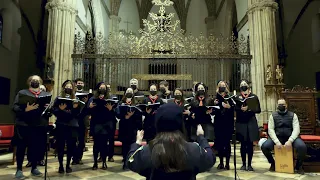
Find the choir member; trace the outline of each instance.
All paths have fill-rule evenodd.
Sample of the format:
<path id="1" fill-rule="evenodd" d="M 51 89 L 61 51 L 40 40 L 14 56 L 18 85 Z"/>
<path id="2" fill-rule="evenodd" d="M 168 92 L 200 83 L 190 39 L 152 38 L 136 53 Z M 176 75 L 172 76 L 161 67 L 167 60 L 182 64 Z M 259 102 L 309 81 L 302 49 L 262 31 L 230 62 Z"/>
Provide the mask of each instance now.
<path id="1" fill-rule="evenodd" d="M 44 111 L 45 107 L 39 107 L 39 104 L 28 104 L 26 105 L 20 104 L 19 99 L 20 95 L 24 95 L 34 97 L 46 96 L 50 94 L 40 90 L 40 84 L 42 84 L 42 80 L 38 75 L 33 75 L 28 78 L 27 83 L 29 87 L 28 89 L 20 90 L 16 96 L 14 102 L 13 106 L 13 110 L 16 116 L 15 127 L 15 133 L 12 142 L 16 147 L 16 154 L 17 170 L 15 176 L 16 179 L 24 179 L 25 177 L 22 171 L 22 166 L 25 154 L 26 149 L 28 146 L 28 158 L 31 163 L 32 168 L 31 171 L 31 175 L 36 176 L 42 176 L 42 174 L 37 168 L 37 162 L 42 161 L 45 153 L 47 132 L 48 118 L 47 116 L 42 116 L 42 112 Z"/>
<path id="2" fill-rule="evenodd" d="M 155 136 L 156 134 L 155 124 L 154 120 L 154 116 L 156 112 L 152 108 L 148 108 L 148 106 L 146 109 L 144 122 L 143 125 L 143 129 L 145 133 L 145 136 L 144 136 L 147 142 L 151 141 Z M 151 104 L 158 103 L 163 104 L 163 101 L 159 97 L 157 94 L 157 87 L 155 84 L 151 84 L 149 88 L 150 94 L 144 101 L 144 104 Z"/>
<path id="3" fill-rule="evenodd" d="M 123 114 L 121 111 L 118 117 L 120 119 L 119 126 L 119 139 L 122 143 L 122 147 L 123 165 L 123 169 L 126 169 L 125 162 L 125 160 L 130 148 L 130 145 L 135 142 L 136 138 L 136 133 L 137 131 L 142 129 L 142 113 L 137 112 L 133 111 L 127 112 L 127 114 Z M 132 88 L 128 88 L 125 93 L 125 94 L 120 103 L 121 105 L 134 106 L 136 105 L 134 96 L 133 95 L 133 90 Z"/>
<path id="4" fill-rule="evenodd" d="M 159 96 L 161 97 L 159 98 L 165 99 L 169 99 L 173 98 L 173 94 L 169 89 L 169 82 L 165 81 L 161 81 L 159 84 L 160 92 Z"/>
<path id="5" fill-rule="evenodd" d="M 56 98 L 53 108 L 53 113 L 57 118 L 55 123 L 56 125 L 56 139 L 57 149 L 59 164 L 59 168 L 58 172 L 61 174 L 65 172 L 63 164 L 65 145 L 67 145 L 67 156 L 66 169 L 66 173 L 71 173 L 72 171 L 70 164 L 72 157 L 76 147 L 77 137 L 79 125 L 78 122 L 78 116 L 80 113 L 80 109 L 79 102 L 73 100 L 76 100 L 74 84 L 71 80 L 66 80 L 62 85 L 62 89 L 61 96 Z M 73 101 L 73 105 L 69 110 L 68 105 L 63 103 L 61 104 L 57 104 L 60 98 L 65 98 L 69 99 Z"/>
<path id="6" fill-rule="evenodd" d="M 113 120 L 112 128 L 110 133 L 108 133 L 109 139 L 109 144 L 107 153 L 109 163 L 110 162 L 114 162 L 113 155 L 114 157 L 114 144 L 115 140 L 114 138 L 116 129 L 116 125 L 118 121 L 117 120 L 115 117 Z M 116 95 L 112 95 L 111 92 L 111 85 L 109 84 L 106 85 L 107 89 L 107 93 L 109 93 L 110 100 L 111 99 L 117 99 L 117 96 Z"/>
<path id="7" fill-rule="evenodd" d="M 174 92 L 174 103 L 183 109 L 183 114 L 184 124 L 186 132 L 186 140 L 190 141 L 191 139 L 191 125 L 189 121 L 188 120 L 190 113 L 189 108 L 187 108 L 186 103 L 184 99 L 184 94 L 182 89 L 178 88 L 176 88 Z"/>
<path id="8" fill-rule="evenodd" d="M 212 102 L 213 103 L 211 98 L 209 98 L 207 93 L 208 89 L 203 83 L 199 83 L 195 85 L 195 90 L 196 94 L 190 105 L 191 105 L 190 111 L 192 112 L 190 120 L 191 120 L 192 126 L 192 140 L 196 140 L 196 138 L 195 134 L 197 125 L 201 124 L 205 131 L 205 137 L 209 140 L 214 140 L 214 130 L 212 121 L 213 117 L 211 115 L 213 111 L 213 109 L 205 107 L 208 106 L 212 106 Z"/>
<path id="9" fill-rule="evenodd" d="M 102 169 L 106 170 L 107 168 L 106 160 L 108 148 L 108 143 L 110 144 L 109 134 L 112 133 L 113 125 L 116 120 L 116 114 L 114 110 L 114 106 L 109 103 L 104 106 L 98 106 L 94 103 L 94 99 L 104 99 L 106 100 L 110 98 L 110 92 L 106 89 L 108 89 L 104 81 L 97 84 L 95 89 L 96 91 L 93 97 L 89 99 L 88 106 L 89 110 L 88 111 L 91 116 L 90 127 L 90 133 L 93 137 L 94 141 L 93 150 L 94 161 L 93 170 L 98 170 L 98 157 L 100 152 L 102 163 Z"/>
<path id="10" fill-rule="evenodd" d="M 257 120 L 255 114 L 261 113 L 259 100 L 257 96 L 251 92 L 248 81 L 242 80 L 240 84 L 240 95 L 237 96 L 236 115 L 236 134 L 237 140 L 241 142 L 241 147 L 240 151 L 243 165 L 242 164 L 241 170 L 255 171 L 254 170 L 251 165 L 253 154 L 253 142 L 259 140 L 259 134 Z M 247 101 L 254 101 L 255 107 L 248 107 Z M 246 164 L 246 155 L 248 155 L 248 160 Z M 240 102 L 244 101 L 244 103 Z"/>
<path id="11" fill-rule="evenodd" d="M 138 90 L 138 80 L 134 78 L 130 80 L 130 86 L 133 90 L 134 92 L 134 96 L 144 96 L 144 93 Z"/>
<path id="12" fill-rule="evenodd" d="M 76 149 L 74 153 L 72 165 L 83 164 L 82 160 L 83 154 L 85 147 L 87 127 L 89 126 L 89 117 L 87 112 L 87 108 L 84 108 L 79 116 L 79 120 L 78 137 L 78 141 Z M 76 92 L 79 93 L 86 93 L 84 90 L 85 83 L 84 83 L 83 79 L 79 78 L 78 78 L 73 82 L 75 82 L 76 88 Z M 79 100 L 83 101 L 87 107 L 88 97 L 85 97 Z"/>
<path id="13" fill-rule="evenodd" d="M 235 105 L 231 99 L 226 99 L 231 97 L 228 87 L 226 82 L 222 81 L 219 81 L 217 85 L 215 104 L 216 105 L 220 107 L 220 110 L 217 110 L 215 114 L 214 126 L 215 132 L 215 147 L 217 148 L 219 155 L 220 163 L 217 168 L 220 169 L 224 169 L 229 170 L 230 168 L 229 164 L 231 153 L 231 148 L 230 141 L 232 137 L 234 130 L 234 105 Z M 226 157 L 226 163 L 224 167 L 223 158 Z"/>

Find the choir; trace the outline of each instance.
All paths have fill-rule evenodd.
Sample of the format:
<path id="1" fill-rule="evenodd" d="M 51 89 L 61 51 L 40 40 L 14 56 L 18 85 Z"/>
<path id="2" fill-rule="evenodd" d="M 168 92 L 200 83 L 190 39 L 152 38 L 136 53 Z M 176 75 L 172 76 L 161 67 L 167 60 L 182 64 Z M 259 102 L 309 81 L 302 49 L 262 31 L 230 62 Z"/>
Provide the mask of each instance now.
<path id="1" fill-rule="evenodd" d="M 127 155 L 130 149 L 130 145 L 136 141 L 137 131 L 144 130 L 144 139 L 149 143 L 156 137 L 156 130 L 155 120 L 158 108 L 165 104 L 177 104 L 183 112 L 183 127 L 181 131 L 187 141 L 193 142 L 197 140 L 197 128 L 199 124 L 203 127 L 205 140 L 216 142 L 214 146 L 218 152 L 220 160 L 219 169 L 230 169 L 229 163 L 231 152 L 230 141 L 236 128 L 236 137 L 241 143 L 241 155 L 243 163 L 241 170 L 253 171 L 251 164 L 253 152 L 253 141 L 258 141 L 258 127 L 255 114 L 260 112 L 259 98 L 252 93 L 247 81 L 243 80 L 240 85 L 240 94 L 230 93 L 227 82 L 223 81 L 218 81 L 215 97 L 209 97 L 208 88 L 204 83 L 194 83 L 193 94 L 187 98 L 180 87 L 171 92 L 168 81 L 161 81 L 158 86 L 154 84 L 149 85 L 149 92 L 146 97 L 138 88 L 138 79 L 132 79 L 121 100 L 111 93 L 111 86 L 104 82 L 99 82 L 91 93 L 83 90 L 85 86 L 83 79 L 67 80 L 62 85 L 62 91 L 52 104 L 49 98 L 40 98 L 49 96 L 49 93 L 39 90 L 43 80 L 38 76 L 31 76 L 28 80 L 28 89 L 19 91 L 14 102 L 14 111 L 16 115 L 15 142 L 17 147 L 17 178 L 23 177 L 22 166 L 25 150 L 28 146 L 28 158 L 32 167 L 31 174 L 37 176 L 42 175 L 37 169 L 37 164 L 42 161 L 45 153 L 46 127 L 48 123 L 48 119 L 52 114 L 56 116 L 55 129 L 56 148 L 60 165 L 58 173 L 72 173 L 71 165 L 82 164 L 82 157 L 85 147 L 87 126 L 94 142 L 93 151 L 94 164 L 92 170 L 98 169 L 99 154 L 102 161 L 102 169 L 108 169 L 107 160 L 113 162 L 114 146 L 114 136 L 117 124 L 119 121 L 119 139 L 122 143 L 123 169 L 126 169 Z M 65 145 L 67 145 L 67 161 L 64 169 L 63 163 Z M 225 165 L 222 158 L 226 158 Z M 168 122 L 167 127 L 172 126 Z M 236 122 L 234 115 L 236 111 Z M 245 160 L 248 154 L 248 161 Z"/>

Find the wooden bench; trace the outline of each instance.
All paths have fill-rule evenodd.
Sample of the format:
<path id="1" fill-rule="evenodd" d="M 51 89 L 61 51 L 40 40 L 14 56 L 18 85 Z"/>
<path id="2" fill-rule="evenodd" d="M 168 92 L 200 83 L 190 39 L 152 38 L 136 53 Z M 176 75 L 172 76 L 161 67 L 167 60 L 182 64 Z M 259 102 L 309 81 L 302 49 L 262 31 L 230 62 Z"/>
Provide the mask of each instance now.
<path id="1" fill-rule="evenodd" d="M 301 138 L 305 143 L 307 147 L 307 156 L 303 164 L 303 165 L 305 172 L 320 172 L 320 136 L 312 135 L 301 135 Z"/>
<path id="2" fill-rule="evenodd" d="M 14 153 L 13 151 L 12 164 L 16 163 L 15 162 L 15 147 L 14 149 L 11 145 L 11 141 L 14 135 L 14 125 L 0 125 L 0 129 L 2 133 L 1 137 L 0 138 L 0 149 L 8 149 L 8 150 L 12 148 L 13 148 Z"/>

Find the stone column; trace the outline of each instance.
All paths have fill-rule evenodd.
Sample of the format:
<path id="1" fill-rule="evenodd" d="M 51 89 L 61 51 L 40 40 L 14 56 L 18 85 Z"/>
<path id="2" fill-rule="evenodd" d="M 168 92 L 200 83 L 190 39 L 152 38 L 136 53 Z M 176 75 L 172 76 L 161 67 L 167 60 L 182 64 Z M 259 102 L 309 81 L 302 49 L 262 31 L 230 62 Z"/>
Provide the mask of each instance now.
<path id="1" fill-rule="evenodd" d="M 262 113 L 258 116 L 259 124 L 267 121 L 270 113 L 276 109 L 276 103 L 277 99 L 276 92 L 274 91 L 267 93 L 265 88 L 266 82 L 266 71 L 267 65 L 271 65 L 274 70 L 278 61 L 278 55 L 277 50 L 275 17 L 275 13 L 279 5 L 273 0 L 248 0 L 248 17 L 250 40 L 250 52 L 253 57 L 251 65 L 252 89 L 255 94 L 259 97 Z"/>
<path id="2" fill-rule="evenodd" d="M 207 36 L 212 35 L 216 34 L 214 32 L 214 27 L 216 26 L 214 26 L 216 18 L 215 16 L 209 16 L 211 17 L 206 17 L 205 20 L 206 25 L 207 29 Z"/>
<path id="3" fill-rule="evenodd" d="M 46 59 L 51 58 L 55 64 L 54 71 L 54 79 L 55 83 L 52 94 L 53 94 L 53 98 L 57 96 L 61 90 L 61 86 L 64 81 L 68 79 L 72 80 L 73 65 L 71 55 L 73 51 L 74 45 L 74 41 L 75 19 L 77 10 L 76 9 L 76 0 L 67 0 L 69 1 L 61 0 L 49 0 L 45 8 L 49 11 L 48 25 L 47 42 Z"/>
<path id="4" fill-rule="evenodd" d="M 110 18 L 110 24 L 109 28 L 110 26 L 109 32 L 115 33 L 119 33 L 119 25 L 121 21 L 121 18 L 120 17 L 115 15 L 111 15 Z"/>

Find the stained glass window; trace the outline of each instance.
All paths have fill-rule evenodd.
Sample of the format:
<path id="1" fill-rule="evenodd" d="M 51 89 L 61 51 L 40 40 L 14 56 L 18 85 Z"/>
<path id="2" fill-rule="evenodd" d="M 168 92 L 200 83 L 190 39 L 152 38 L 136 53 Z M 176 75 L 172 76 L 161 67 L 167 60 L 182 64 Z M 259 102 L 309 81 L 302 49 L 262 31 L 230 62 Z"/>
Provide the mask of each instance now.
<path id="1" fill-rule="evenodd" d="M 3 27 L 3 19 L 0 13 L 0 43 L 2 43 L 2 39 Z"/>

